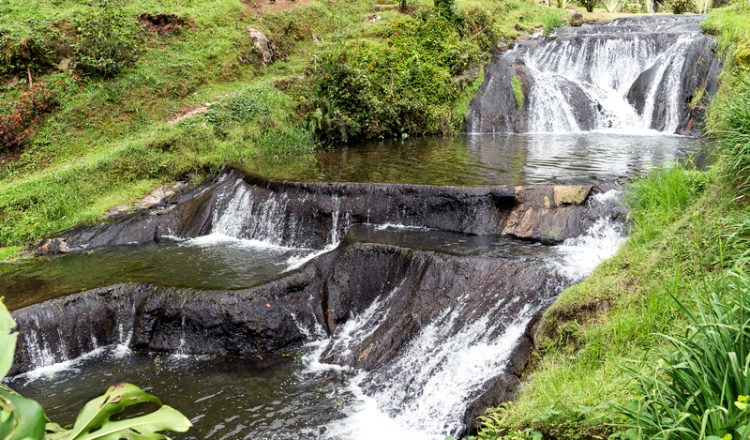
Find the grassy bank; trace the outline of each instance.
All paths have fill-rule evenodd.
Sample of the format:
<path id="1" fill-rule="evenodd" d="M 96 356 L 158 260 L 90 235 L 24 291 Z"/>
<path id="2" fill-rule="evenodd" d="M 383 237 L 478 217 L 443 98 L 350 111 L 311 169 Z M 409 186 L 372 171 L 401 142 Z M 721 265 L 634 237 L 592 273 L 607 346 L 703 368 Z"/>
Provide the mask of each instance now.
<path id="1" fill-rule="evenodd" d="M 377 5 L 365 0 L 242 2 L 237 0 L 179 1 L 66 0 L 53 2 L 11 0 L 0 5 L 0 114 L 0 254 L 4 257 L 54 231 L 104 218 L 109 208 L 122 203 L 130 204 L 159 184 L 180 180 L 198 181 L 213 175 L 226 163 L 309 151 L 322 145 L 349 140 L 427 134 L 450 134 L 460 127 L 469 99 L 481 80 L 480 65 L 486 61 L 497 39 L 513 40 L 527 30 L 564 25 L 565 12 L 524 0 L 461 0 L 436 11 L 431 0 L 410 1 L 404 14 L 393 4 Z M 263 68 L 245 28 L 258 28 L 273 41 L 277 61 Z M 147 20 L 170 16 L 171 28 L 152 27 Z M 204 113 L 175 123 L 180 117 L 193 111 Z"/>
<path id="2" fill-rule="evenodd" d="M 538 350 L 528 369 L 522 391 L 514 402 L 488 412 L 480 438 L 493 439 L 553 438 L 560 439 L 627 438 L 721 439 L 747 438 L 747 413 L 739 396 L 750 394 L 746 352 L 747 332 L 745 319 L 732 313 L 746 311 L 750 238 L 750 208 L 747 200 L 750 153 L 750 59 L 747 54 L 750 10 L 736 6 L 712 11 L 703 28 L 717 35 L 726 62 L 720 91 L 710 109 L 709 128 L 717 164 L 706 172 L 675 168 L 657 171 L 631 185 L 627 200 L 633 220 L 632 236 L 615 257 L 599 266 L 589 279 L 565 291 L 554 305 L 544 314 L 537 335 Z M 736 326 L 738 332 L 726 339 L 726 346 L 711 339 Z M 707 373 L 701 362 L 711 362 L 714 369 Z M 741 366 L 734 371 L 730 363 L 734 356 Z"/>

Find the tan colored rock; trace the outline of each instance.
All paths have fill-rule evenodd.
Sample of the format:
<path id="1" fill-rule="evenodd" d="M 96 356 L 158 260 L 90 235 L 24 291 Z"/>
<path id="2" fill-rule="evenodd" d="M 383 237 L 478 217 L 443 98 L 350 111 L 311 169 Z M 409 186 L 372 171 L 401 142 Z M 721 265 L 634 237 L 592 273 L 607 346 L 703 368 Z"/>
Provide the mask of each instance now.
<path id="1" fill-rule="evenodd" d="M 269 66 L 273 61 L 274 55 L 273 44 L 262 32 L 257 29 L 248 26 L 247 30 L 257 52 L 260 56 L 262 66 Z"/>
<path id="2" fill-rule="evenodd" d="M 56 67 L 57 67 L 57 69 L 63 72 L 67 72 L 69 71 L 70 63 L 70 59 L 68 58 L 63 58 Z"/>
<path id="3" fill-rule="evenodd" d="M 593 186 L 590 185 L 586 186 L 569 186 L 555 186 L 553 189 L 554 199 L 555 205 L 560 206 L 566 204 L 572 204 L 579 205 L 583 203 L 590 193 Z"/>

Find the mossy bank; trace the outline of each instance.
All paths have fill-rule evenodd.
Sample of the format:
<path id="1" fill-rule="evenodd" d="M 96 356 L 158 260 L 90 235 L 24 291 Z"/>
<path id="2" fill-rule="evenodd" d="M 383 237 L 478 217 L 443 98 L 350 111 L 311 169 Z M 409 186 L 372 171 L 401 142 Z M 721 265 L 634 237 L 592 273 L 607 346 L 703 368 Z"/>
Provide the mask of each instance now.
<path id="1" fill-rule="evenodd" d="M 747 272 L 750 229 L 748 201 L 750 102 L 750 63 L 747 54 L 750 11 L 746 5 L 738 4 L 712 11 L 702 29 L 717 36 L 725 62 L 720 91 L 711 106 L 706 141 L 714 153 L 715 165 L 705 172 L 679 167 L 658 171 L 631 184 L 625 203 L 630 207 L 633 226 L 630 238 L 615 257 L 601 264 L 589 279 L 567 290 L 543 316 L 536 335 L 537 351 L 526 371 L 524 387 L 514 402 L 488 412 L 480 438 L 498 439 L 686 438 L 745 438 L 748 419 L 741 397 L 750 393 L 746 383 L 747 371 L 730 367 L 733 356 L 740 356 L 740 364 L 747 365 L 741 348 L 746 342 L 747 323 L 729 312 L 747 310 L 741 303 L 749 296 Z M 711 340 L 718 330 L 737 326 L 739 334 L 726 347 Z M 717 368 L 706 374 L 704 359 Z"/>
<path id="2" fill-rule="evenodd" d="M 109 209 L 122 204 L 130 205 L 159 185 L 180 180 L 194 182 L 208 178 L 228 163 L 309 151 L 337 143 L 402 136 L 451 134 L 460 129 L 469 99 L 481 81 L 481 66 L 500 41 L 509 41 L 530 30 L 565 25 L 566 12 L 522 0 L 448 2 L 437 8 L 428 0 L 408 2 L 403 12 L 397 5 L 376 5 L 364 0 L 249 2 L 235 0 L 119 2 L 115 0 L 27 2 L 13 0 L 0 5 L 0 48 L 5 55 L 0 67 L 0 248 L 3 258 L 54 231 L 105 218 Z M 264 67 L 248 29 L 257 29 L 269 37 L 273 63 Z"/>

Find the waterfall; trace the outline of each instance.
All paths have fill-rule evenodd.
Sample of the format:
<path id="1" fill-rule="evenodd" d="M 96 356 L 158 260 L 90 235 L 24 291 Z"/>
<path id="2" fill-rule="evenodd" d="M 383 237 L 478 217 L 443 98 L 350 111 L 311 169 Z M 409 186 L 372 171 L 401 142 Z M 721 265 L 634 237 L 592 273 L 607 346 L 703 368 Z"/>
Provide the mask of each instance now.
<path id="1" fill-rule="evenodd" d="M 712 38 L 702 34 L 698 26 L 704 16 L 668 17 L 653 16 L 617 20 L 605 25 L 585 25 L 579 28 L 565 28 L 557 31 L 546 40 L 521 42 L 507 52 L 496 56 L 488 67 L 485 81 L 472 105 L 468 127 L 471 132 L 536 132 L 559 133 L 587 131 L 600 131 L 633 134 L 647 134 L 654 132 L 674 133 L 693 130 L 691 120 L 702 115 L 698 110 L 716 90 L 718 65 Z M 523 105 L 517 101 L 520 93 L 523 97 Z M 692 98 L 704 96 L 697 102 Z"/>
<path id="2" fill-rule="evenodd" d="M 508 373 L 509 363 L 515 350 L 523 339 L 530 321 L 545 309 L 564 288 L 588 275 L 601 261 L 612 256 L 624 241 L 622 225 L 605 217 L 594 224 L 583 236 L 568 240 L 555 248 L 556 252 L 552 259 L 541 263 L 546 276 L 536 280 L 536 297 L 532 300 L 513 282 L 489 289 L 483 303 L 478 305 L 473 294 L 465 293 L 429 321 L 422 323 L 411 339 L 400 348 L 397 356 L 371 371 L 360 371 L 348 386 L 358 402 L 347 409 L 347 417 L 326 427 L 325 438 L 332 440 L 356 440 L 383 438 L 406 438 L 418 440 L 442 440 L 447 434 L 460 435 L 465 432 L 466 404 L 476 398 L 486 384 Z M 365 310 L 342 325 L 328 342 L 327 352 L 320 349 L 320 341 L 313 342 L 314 354 L 308 360 L 312 373 L 325 369 L 325 359 L 360 358 L 367 355 L 373 343 L 383 337 L 382 329 L 395 326 L 393 317 L 409 312 L 398 305 L 399 297 L 408 296 L 413 287 L 403 283 L 375 301 Z M 499 267 L 504 279 L 528 277 L 528 273 L 513 268 Z M 599 204 L 611 203 L 619 194 L 611 191 L 593 197 L 590 203 Z M 341 366 L 329 363 L 329 368 L 337 371 Z"/>

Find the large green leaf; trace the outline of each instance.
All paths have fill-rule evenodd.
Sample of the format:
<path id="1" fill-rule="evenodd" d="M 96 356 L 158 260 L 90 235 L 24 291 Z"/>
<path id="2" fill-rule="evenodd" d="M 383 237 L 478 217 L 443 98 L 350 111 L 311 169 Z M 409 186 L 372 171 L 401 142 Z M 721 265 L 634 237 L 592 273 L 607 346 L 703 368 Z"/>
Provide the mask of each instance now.
<path id="1" fill-rule="evenodd" d="M 136 440 L 141 439 L 159 440 L 169 438 L 160 432 L 165 431 L 185 432 L 192 426 L 188 419 L 179 412 L 168 406 L 162 405 L 158 398 L 143 391 L 135 385 L 122 383 L 109 388 L 105 394 L 88 402 L 79 415 L 70 434 L 69 440 L 118 440 L 124 438 Z M 161 406 L 158 410 L 149 414 L 120 420 L 112 421 L 111 417 L 132 405 L 146 402 L 150 402 Z"/>
<path id="2" fill-rule="evenodd" d="M 7 374 L 11 368 L 14 357 L 16 343 L 17 337 L 17 333 L 11 333 L 11 331 L 16 325 L 8 310 L 2 302 L 2 298 L 0 298 L 0 380 L 2 380 Z"/>
<path id="3" fill-rule="evenodd" d="M 37 402 L 23 397 L 18 394 L 4 385 L 0 384 L 0 439 L 5 440 L 39 440 L 43 439 L 45 432 L 46 417 L 42 408 Z"/>

